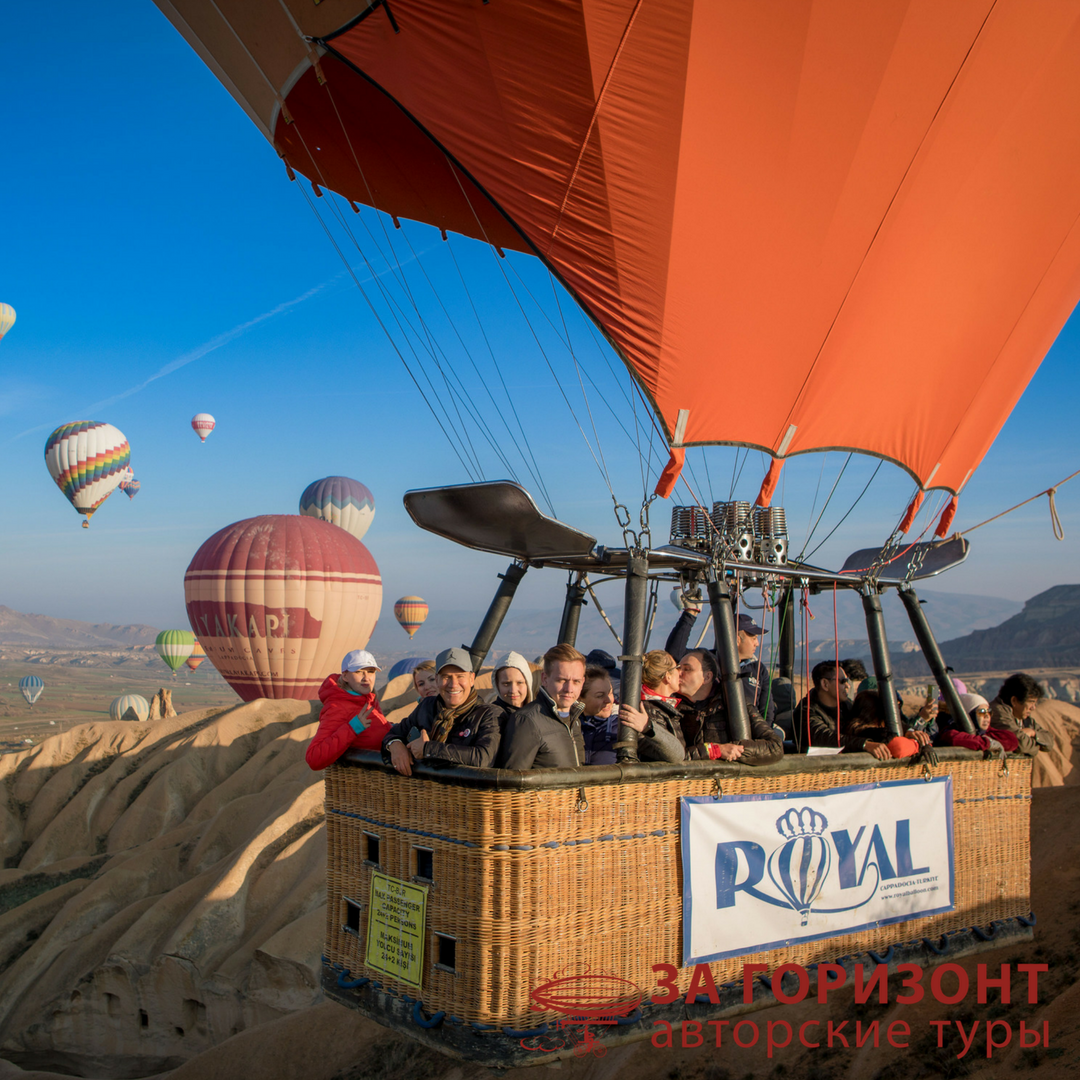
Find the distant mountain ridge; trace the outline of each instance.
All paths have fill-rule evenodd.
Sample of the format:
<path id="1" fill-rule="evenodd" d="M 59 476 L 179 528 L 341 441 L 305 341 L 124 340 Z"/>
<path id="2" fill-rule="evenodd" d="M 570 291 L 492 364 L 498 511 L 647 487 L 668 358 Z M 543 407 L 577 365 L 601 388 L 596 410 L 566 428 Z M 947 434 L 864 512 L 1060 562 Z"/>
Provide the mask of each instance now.
<path id="1" fill-rule="evenodd" d="M 945 661 L 958 671 L 987 671 L 1074 667 L 1080 664 L 1080 584 L 1055 586 L 1029 599 L 1019 613 L 994 628 L 977 630 L 963 637 L 943 642 L 941 648 Z"/>
<path id="2" fill-rule="evenodd" d="M 25 614 L 0 604 L 0 646 L 20 645 L 51 649 L 83 649 L 124 648 L 132 646 L 153 644 L 158 632 L 155 628 L 142 624 L 117 625 L 56 618 L 38 614 Z"/>

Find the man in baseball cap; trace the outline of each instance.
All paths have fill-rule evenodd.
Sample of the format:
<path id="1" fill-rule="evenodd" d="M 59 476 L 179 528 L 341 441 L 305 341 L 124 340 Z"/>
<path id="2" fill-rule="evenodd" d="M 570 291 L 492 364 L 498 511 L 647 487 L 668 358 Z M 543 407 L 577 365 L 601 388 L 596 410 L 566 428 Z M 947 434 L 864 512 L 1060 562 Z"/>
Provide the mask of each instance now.
<path id="1" fill-rule="evenodd" d="M 737 619 L 737 636 L 736 643 L 740 666 L 739 676 L 743 684 L 747 701 L 758 709 L 770 727 L 774 724 L 776 713 L 776 704 L 772 693 L 771 676 L 767 665 L 756 655 L 761 635 L 767 632 L 748 614 L 740 614 Z"/>
<path id="2" fill-rule="evenodd" d="M 389 728 L 374 692 L 376 675 L 381 669 L 371 652 L 359 648 L 346 654 L 341 663 L 341 674 L 329 674 L 318 691 L 322 706 L 319 717 L 319 727 L 306 752 L 306 759 L 311 769 L 320 770 L 337 760 L 349 749 L 379 750 Z"/>
<path id="3" fill-rule="evenodd" d="M 499 710 L 483 702 L 476 693 L 472 655 L 464 647 L 452 647 L 439 652 L 435 662 L 440 692 L 435 696 L 422 699 L 411 714 L 390 729 L 383 739 L 383 754 L 403 776 L 411 776 L 413 763 L 420 760 L 488 768 L 494 760 L 500 741 Z"/>

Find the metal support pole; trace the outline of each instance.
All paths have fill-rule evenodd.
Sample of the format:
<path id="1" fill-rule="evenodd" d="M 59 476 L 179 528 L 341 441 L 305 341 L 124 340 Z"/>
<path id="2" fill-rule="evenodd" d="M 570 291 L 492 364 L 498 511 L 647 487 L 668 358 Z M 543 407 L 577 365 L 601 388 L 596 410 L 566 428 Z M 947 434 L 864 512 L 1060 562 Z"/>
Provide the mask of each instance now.
<path id="1" fill-rule="evenodd" d="M 515 562 L 510 565 L 505 573 L 499 575 L 500 584 L 484 618 L 475 636 L 471 646 L 465 646 L 472 657 L 474 671 L 479 671 L 495 639 L 520 582 L 526 573 L 527 567 L 522 564 Z"/>
<path id="2" fill-rule="evenodd" d="M 880 599 L 876 592 L 863 593 L 863 605 L 873 665 L 878 686 L 878 691 L 885 716 L 885 726 L 892 737 L 902 735 L 902 725 L 896 698 Z"/>
<path id="3" fill-rule="evenodd" d="M 575 645 L 579 625 L 581 609 L 586 603 L 587 588 L 582 584 L 584 574 L 578 573 L 573 581 L 567 581 L 566 594 L 557 640 L 561 644 Z"/>
<path id="4" fill-rule="evenodd" d="M 971 733 L 976 733 L 970 718 L 964 709 L 957 690 L 947 672 L 945 662 L 935 637 L 922 609 L 919 599 L 913 589 L 901 587 L 899 592 L 918 642 L 953 719 L 953 725 Z"/>
<path id="5" fill-rule="evenodd" d="M 783 591 L 779 606 L 780 633 L 779 650 L 779 677 L 793 680 L 796 653 L 794 587 L 789 584 Z"/>
<path id="6" fill-rule="evenodd" d="M 708 582 L 708 591 L 716 637 L 716 652 L 720 667 L 721 680 L 727 712 L 729 733 L 734 741 L 750 739 L 751 735 L 748 710 L 739 677 L 739 663 L 737 645 L 737 634 L 731 595 L 726 580 L 722 577 Z"/>
<path id="7" fill-rule="evenodd" d="M 620 701 L 636 708 L 640 707 L 643 652 L 646 629 L 645 623 L 648 598 L 648 564 L 646 551 L 633 549 L 628 559 L 626 576 L 623 645 L 623 655 L 619 657 L 622 667 L 620 690 Z M 620 723 L 615 744 L 617 763 L 637 761 L 638 732 L 627 725 Z"/>

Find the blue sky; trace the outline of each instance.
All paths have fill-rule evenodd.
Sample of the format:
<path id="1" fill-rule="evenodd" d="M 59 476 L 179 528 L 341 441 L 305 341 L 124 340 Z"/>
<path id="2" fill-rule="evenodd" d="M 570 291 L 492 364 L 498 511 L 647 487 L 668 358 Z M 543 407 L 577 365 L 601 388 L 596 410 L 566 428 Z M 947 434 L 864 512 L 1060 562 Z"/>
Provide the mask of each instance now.
<path id="1" fill-rule="evenodd" d="M 1 187 L 5 221 L 0 268 L 0 299 L 16 306 L 19 322 L 0 346 L 0 500 L 0 604 L 61 617 L 184 627 L 183 571 L 202 540 L 232 521 L 262 513 L 295 513 L 299 494 L 310 481 L 329 474 L 353 475 L 376 494 L 376 519 L 366 539 L 386 584 L 382 634 L 396 596 L 417 592 L 440 608 L 482 609 L 506 560 L 463 551 L 414 528 L 400 504 L 404 490 L 470 480 L 304 197 L 246 115 L 150 2 L 113 5 L 59 4 L 43 50 L 40 12 L 29 7 L 8 11 L 0 68 L 7 117 Z M 399 234 L 372 211 L 345 214 L 352 236 L 342 231 L 325 199 L 317 204 L 384 322 L 394 324 L 384 296 L 392 293 L 413 330 L 393 334 L 407 357 L 430 336 L 506 461 L 470 425 L 475 477 L 499 478 L 511 467 L 533 493 L 502 382 L 516 406 L 558 515 L 612 545 L 621 541 L 606 483 L 562 397 L 564 392 L 591 441 L 594 420 L 614 489 L 635 515 L 662 459 L 637 452 L 647 418 L 629 407 L 626 373 L 535 259 L 511 256 L 503 265 L 481 244 L 408 223 Z M 1080 324 L 1075 313 L 962 498 L 957 525 L 970 526 L 1080 468 L 1075 416 L 1080 394 Z M 974 534 L 970 562 L 939 581 L 940 589 L 1024 599 L 1053 584 L 1075 580 L 1080 478 L 1058 495 L 1066 542 L 1053 541 L 1045 500 Z M 43 442 L 54 426 L 77 419 L 106 419 L 128 435 L 142 491 L 133 502 L 115 493 L 86 530 L 44 469 Z M 813 560 L 837 566 L 849 551 L 883 541 L 913 491 L 911 480 L 885 464 L 867 496 Z M 846 457 L 830 453 L 791 460 L 777 500 L 786 506 L 794 545 L 800 547 Z M 754 498 L 766 465 L 760 454 L 716 448 L 688 453 L 698 487 L 716 497 Z M 857 457 L 849 464 L 814 535 L 813 548 L 849 508 L 878 463 Z M 921 391 L 898 372 L 884 384 L 845 388 L 847 408 L 893 410 Z M 561 574 L 527 577 L 519 603 L 542 608 L 561 603 Z M 409 361 L 432 376 L 426 395 L 453 416 L 453 398 L 431 360 Z M 212 412 L 219 426 L 203 446 L 188 425 L 198 411 Z M 666 538 L 671 503 L 657 503 L 653 536 Z M 732 396 L 735 407 L 753 408 L 752 392 Z"/>

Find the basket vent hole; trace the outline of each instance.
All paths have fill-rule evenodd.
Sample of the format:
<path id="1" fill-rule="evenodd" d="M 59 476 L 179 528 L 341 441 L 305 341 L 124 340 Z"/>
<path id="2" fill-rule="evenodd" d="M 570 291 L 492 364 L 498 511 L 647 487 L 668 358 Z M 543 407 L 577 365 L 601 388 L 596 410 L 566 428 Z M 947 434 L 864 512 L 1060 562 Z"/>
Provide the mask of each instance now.
<path id="1" fill-rule="evenodd" d="M 415 856 L 415 876 L 420 879 L 430 882 L 434 882 L 433 871 L 433 851 L 430 849 L 418 847 L 414 848 Z"/>
<path id="2" fill-rule="evenodd" d="M 380 865 L 380 838 L 370 833 L 365 833 L 365 844 L 366 848 L 365 861 L 375 865 Z"/>
<path id="3" fill-rule="evenodd" d="M 435 936 L 437 948 L 437 967 L 452 972 L 456 972 L 456 939 L 451 937 L 436 933 Z"/>
<path id="4" fill-rule="evenodd" d="M 359 905 L 353 901 L 346 898 L 345 902 L 346 906 L 346 913 L 345 930 L 359 935 L 361 922 L 361 909 Z"/>

